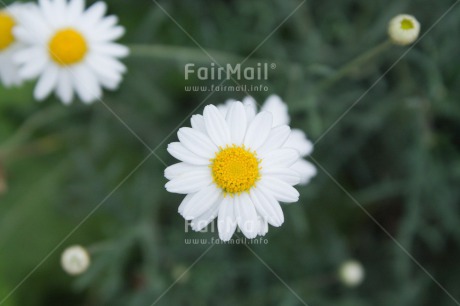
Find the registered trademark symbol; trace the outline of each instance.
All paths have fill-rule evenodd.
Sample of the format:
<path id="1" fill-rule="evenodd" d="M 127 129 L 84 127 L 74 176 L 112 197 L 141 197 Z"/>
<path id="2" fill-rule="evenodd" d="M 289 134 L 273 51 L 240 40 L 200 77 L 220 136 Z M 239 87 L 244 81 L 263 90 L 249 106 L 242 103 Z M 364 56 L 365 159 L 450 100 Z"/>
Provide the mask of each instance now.
<path id="1" fill-rule="evenodd" d="M 274 63 L 273 62 L 270 66 L 270 68 L 273 69 L 271 70 L 276 69 L 276 64 Z"/>

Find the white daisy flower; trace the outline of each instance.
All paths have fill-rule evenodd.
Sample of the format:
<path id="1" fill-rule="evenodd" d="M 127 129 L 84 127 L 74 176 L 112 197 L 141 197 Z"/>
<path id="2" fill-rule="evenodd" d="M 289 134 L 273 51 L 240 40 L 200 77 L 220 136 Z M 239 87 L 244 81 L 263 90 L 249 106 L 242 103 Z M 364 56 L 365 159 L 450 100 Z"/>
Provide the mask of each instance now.
<path id="1" fill-rule="evenodd" d="M 204 228 L 217 216 L 219 236 L 221 240 L 228 241 L 238 226 L 246 237 L 251 238 L 268 233 L 268 224 L 278 227 L 284 222 L 284 216 L 279 202 L 298 202 L 299 193 L 293 186 L 299 183 L 300 178 L 297 172 L 289 168 L 299 160 L 299 154 L 295 149 L 282 147 L 291 135 L 290 127 L 286 125 L 273 126 L 273 115 L 269 112 L 263 111 L 257 114 L 239 102 L 233 102 L 228 104 L 228 110 L 225 116 L 213 104 L 205 107 L 203 115 L 195 115 L 191 118 L 192 128 L 181 128 L 178 132 L 179 142 L 170 143 L 167 151 L 181 162 L 171 166 L 165 170 L 165 177 L 170 180 L 165 187 L 170 192 L 187 195 L 177 210 L 187 220 L 191 220 L 192 229 L 198 231 Z"/>
<path id="2" fill-rule="evenodd" d="M 13 30 L 17 24 L 20 12 L 27 7 L 27 5 L 19 4 L 13 4 L 0 11 L 0 80 L 6 87 L 22 85 L 22 79 L 18 72 L 18 66 L 13 61 L 13 56 L 21 47 L 21 43 L 19 43 L 14 34 Z"/>
<path id="3" fill-rule="evenodd" d="M 398 15 L 391 19 L 388 26 L 388 34 L 391 40 L 395 44 L 404 46 L 410 44 L 416 41 L 419 35 L 420 31 L 420 24 L 413 15 L 402 14 Z"/>
<path id="4" fill-rule="evenodd" d="M 61 266 L 65 272 L 71 275 L 78 275 L 83 273 L 89 268 L 90 264 L 90 256 L 87 250 L 83 247 L 78 245 L 74 245 L 65 249 L 61 256 Z"/>
<path id="5" fill-rule="evenodd" d="M 21 76 L 27 79 L 34 79 L 38 77 L 38 82 L 35 88 L 34 95 L 37 100 L 43 100 L 54 90 L 57 96 L 66 104 L 72 103 L 74 91 L 83 102 L 90 103 L 101 98 L 103 88 L 115 90 L 122 80 L 122 75 L 127 69 L 118 59 L 127 56 L 129 52 L 128 48 L 113 42 L 124 34 L 124 28 L 117 25 L 118 19 L 114 16 L 103 17 L 108 6 L 103 2 L 97 2 L 84 11 L 84 0 L 39 0 L 38 5 L 22 14 L 19 26 L 15 28 L 14 32 L 18 39 L 26 45 L 25 49 L 18 52 L 15 56 L 15 61 L 21 66 L 19 72 Z"/>
<path id="6" fill-rule="evenodd" d="M 260 110 L 270 112 L 273 116 L 273 127 L 290 124 L 290 117 L 288 113 L 288 106 L 283 102 L 279 96 L 275 95 L 271 95 L 266 100 Z M 290 136 L 283 147 L 296 149 L 299 153 L 301 157 L 305 158 L 313 152 L 313 144 L 302 130 L 298 129 L 292 129 Z M 311 163 L 302 158 L 291 167 L 294 171 L 297 171 L 300 176 L 300 185 L 307 185 L 310 181 L 317 173 L 316 167 Z M 243 99 L 243 103 L 248 112 L 255 115 L 257 112 L 257 102 L 251 97 L 249 96 Z M 219 110 L 225 115 L 227 111 L 229 103 L 231 103 L 236 100 L 229 100 L 224 104 L 218 105 Z"/>

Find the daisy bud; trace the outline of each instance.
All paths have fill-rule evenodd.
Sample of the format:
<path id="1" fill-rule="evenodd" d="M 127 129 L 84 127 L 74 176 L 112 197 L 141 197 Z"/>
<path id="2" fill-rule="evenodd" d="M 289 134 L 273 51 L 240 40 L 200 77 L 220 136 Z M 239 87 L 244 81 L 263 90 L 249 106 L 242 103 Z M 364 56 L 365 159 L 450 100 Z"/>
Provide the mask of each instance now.
<path id="1" fill-rule="evenodd" d="M 88 252 L 84 247 L 77 245 L 67 248 L 62 254 L 61 259 L 61 266 L 65 272 L 71 275 L 78 275 L 84 273 L 88 268 L 90 264 L 90 256 Z"/>
<path id="2" fill-rule="evenodd" d="M 365 275 L 364 269 L 360 262 L 354 260 L 350 260 L 343 263 L 340 267 L 338 272 L 340 281 L 345 285 L 349 287 L 355 287 L 361 284 L 364 278 L 364 273 Z"/>
<path id="3" fill-rule="evenodd" d="M 418 21 L 413 16 L 405 14 L 401 14 L 394 17 L 389 23 L 388 30 L 388 34 L 392 42 L 395 44 L 403 46 L 408 45 L 416 41 L 419 35 L 420 29 L 420 25 Z"/>

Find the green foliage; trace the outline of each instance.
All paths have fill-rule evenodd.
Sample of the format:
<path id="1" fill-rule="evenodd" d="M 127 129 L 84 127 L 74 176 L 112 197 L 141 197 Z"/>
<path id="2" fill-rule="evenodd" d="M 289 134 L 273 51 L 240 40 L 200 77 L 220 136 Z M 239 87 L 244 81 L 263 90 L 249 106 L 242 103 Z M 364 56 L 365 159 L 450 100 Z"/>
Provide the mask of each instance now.
<path id="1" fill-rule="evenodd" d="M 304 129 L 316 144 L 313 158 L 318 164 L 318 174 L 307 187 L 300 187 L 301 202 L 283 207 L 287 219 L 281 228 L 270 228 L 267 244 L 248 246 L 309 305 L 320 306 L 456 305 L 430 275 L 459 300 L 460 183 L 460 44 L 460 5 L 437 22 L 455 0 L 377 0 L 307 1 L 283 24 L 284 19 L 302 2 L 291 0 L 173 1 L 161 1 L 161 6 L 205 49 L 222 64 L 239 61 L 255 50 L 248 62 L 277 63 L 266 83 L 270 91 L 252 93 L 260 102 L 271 93 L 279 94 L 290 106 L 293 127 Z M 8 190 L 0 199 L 0 301 L 39 264 L 38 269 L 1 306 L 82 305 L 150 305 L 161 297 L 157 305 L 302 305 L 294 294 L 244 245 L 215 245 L 168 291 L 171 284 L 211 245 L 186 245 L 184 238 L 218 238 L 216 233 L 184 233 L 184 221 L 176 212 L 182 196 L 166 193 L 163 169 L 175 161 L 166 151 L 167 144 L 176 140 L 175 131 L 193 113 L 199 113 L 206 104 L 219 104 L 229 98 L 242 99 L 245 93 L 216 92 L 202 104 L 210 92 L 185 92 L 184 85 L 216 83 L 184 79 L 184 63 L 211 63 L 208 57 L 155 3 L 149 0 L 110 0 L 109 9 L 128 30 L 122 42 L 133 46 L 131 55 L 126 61 L 129 71 L 119 91 L 104 95 L 104 102 L 88 106 L 78 102 L 67 108 L 53 97 L 39 104 L 32 100 L 32 84 L 13 90 L 0 89 L 0 157 L 7 176 Z M 422 24 L 423 39 L 411 49 L 386 45 L 386 23 L 398 13 L 413 13 Z M 93 254 L 91 270 L 74 281 L 59 269 L 59 253 L 70 244 L 88 245 Z M 366 278 L 362 286 L 350 290 L 340 283 L 335 274 L 342 261 L 356 257 L 365 266 Z M 336 77 L 354 59 L 341 78 Z M 149 147 L 156 152 L 148 159 Z"/>

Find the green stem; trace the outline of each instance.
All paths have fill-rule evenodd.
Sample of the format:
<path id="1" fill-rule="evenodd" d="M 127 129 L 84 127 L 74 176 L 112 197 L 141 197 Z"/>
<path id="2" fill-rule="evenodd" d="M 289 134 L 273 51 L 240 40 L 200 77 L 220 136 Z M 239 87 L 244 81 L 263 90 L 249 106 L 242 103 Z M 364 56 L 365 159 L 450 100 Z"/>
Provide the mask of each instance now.
<path id="1" fill-rule="evenodd" d="M 276 69 L 287 70 L 304 70 L 311 73 L 319 73 L 330 70 L 330 68 L 324 65 L 318 64 L 307 65 L 306 67 L 299 63 L 286 62 L 286 61 L 278 59 L 270 59 L 250 58 L 250 59 L 230 53 L 217 50 L 209 49 L 203 50 L 193 47 L 154 45 L 146 45 L 136 44 L 134 45 L 129 45 L 131 52 L 131 57 L 136 58 L 147 58 L 180 62 L 185 63 L 209 63 L 215 60 L 217 65 L 225 65 L 228 63 L 244 63 L 249 66 L 255 66 L 260 63 L 276 64 Z"/>
<path id="2" fill-rule="evenodd" d="M 34 156 L 43 154 L 47 154 L 55 151 L 60 148 L 60 144 L 59 137 L 55 135 L 50 135 L 34 141 L 21 145 L 10 146 L 6 148 L 0 148 L 0 160 L 7 163 L 24 157 L 30 156 Z"/>
<path id="3" fill-rule="evenodd" d="M 244 60 L 244 59 L 233 54 L 215 50 L 207 49 L 205 51 L 192 47 L 175 46 L 155 45 L 130 45 L 131 57 L 144 57 L 153 58 L 161 60 L 171 60 L 183 62 L 204 63 L 208 63 L 214 59 L 218 62 L 239 62 Z"/>
<path id="4" fill-rule="evenodd" d="M 41 128 L 72 113 L 68 108 L 62 107 L 62 105 L 57 105 L 40 111 L 35 113 L 22 123 L 22 124 L 10 138 L 0 145 L 0 158 L 6 158 L 7 156 L 13 158 L 14 152 L 25 152 L 27 148 L 38 148 L 38 151 L 42 152 L 47 150 L 45 147 L 50 144 L 48 140 L 52 138 L 56 139 L 58 137 L 48 136 L 36 141 L 29 142 L 29 140 L 34 133 Z M 57 146 L 54 143 L 53 148 Z"/>
<path id="5" fill-rule="evenodd" d="M 149 58 L 182 62 L 203 63 L 208 63 L 215 60 L 216 64 L 239 63 L 244 62 L 250 65 L 255 65 L 258 63 L 277 63 L 277 66 L 284 70 L 296 70 L 300 69 L 312 73 L 320 73 L 329 70 L 329 67 L 319 64 L 313 64 L 305 67 L 299 63 L 281 62 L 278 60 L 256 59 L 248 59 L 229 53 L 221 51 L 209 49 L 203 50 L 193 47 L 154 45 L 130 45 L 131 57 Z M 346 64 L 338 70 L 330 77 L 321 82 L 316 88 L 316 92 L 320 93 L 351 73 L 386 50 L 392 45 L 390 41 L 386 41 L 360 55 Z"/>
<path id="6" fill-rule="evenodd" d="M 7 151 L 19 145 L 25 141 L 39 128 L 47 124 L 52 120 L 54 120 L 66 114 L 68 114 L 69 110 L 64 108 L 62 106 L 46 109 L 36 113 L 27 119 L 18 129 L 13 136 L 12 136 L 4 143 L 0 146 L 0 150 Z"/>
<path id="7" fill-rule="evenodd" d="M 388 49 L 392 44 L 389 40 L 387 40 L 362 54 L 357 57 L 340 68 L 334 75 L 327 79 L 326 79 L 319 84 L 316 89 L 317 92 L 320 93 L 338 81 L 355 71 L 360 67 L 369 61 L 373 59 L 384 51 Z"/>

